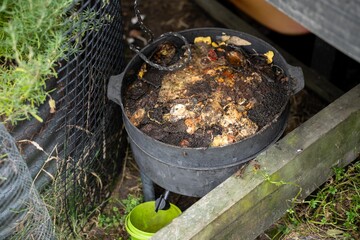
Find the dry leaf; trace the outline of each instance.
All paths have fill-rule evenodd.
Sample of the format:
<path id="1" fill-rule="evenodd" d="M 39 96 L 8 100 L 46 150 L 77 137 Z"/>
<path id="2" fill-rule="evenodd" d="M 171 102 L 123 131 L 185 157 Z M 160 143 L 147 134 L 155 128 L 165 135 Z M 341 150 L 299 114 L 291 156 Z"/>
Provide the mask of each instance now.
<path id="1" fill-rule="evenodd" d="M 230 38 L 230 36 L 226 35 L 222 35 L 224 36 L 220 36 L 220 40 L 223 42 L 225 42 L 229 40 Z"/>
<path id="2" fill-rule="evenodd" d="M 229 44 L 232 44 L 238 46 L 248 46 L 252 44 L 248 41 L 236 36 L 232 36 L 226 41 L 228 45 Z"/>
<path id="3" fill-rule="evenodd" d="M 337 229 L 328 229 L 326 233 L 328 236 L 335 237 L 339 237 L 343 234 L 345 233 L 341 230 Z"/>
<path id="4" fill-rule="evenodd" d="M 50 109 L 50 113 L 55 113 L 56 111 L 56 103 L 54 99 L 50 98 L 48 102 L 49 104 Z"/>
<path id="5" fill-rule="evenodd" d="M 40 146 L 37 142 L 29 140 L 21 140 L 17 142 L 22 143 L 28 143 L 32 144 L 35 148 L 45 153 L 44 149 Z"/>

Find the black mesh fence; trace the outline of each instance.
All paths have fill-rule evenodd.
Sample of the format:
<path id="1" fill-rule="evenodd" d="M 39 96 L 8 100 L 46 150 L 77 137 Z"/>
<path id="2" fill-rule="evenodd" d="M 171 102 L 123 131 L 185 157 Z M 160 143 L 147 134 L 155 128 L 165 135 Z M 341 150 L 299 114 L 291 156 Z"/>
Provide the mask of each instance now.
<path id="1" fill-rule="evenodd" d="M 123 68 L 123 38 L 121 10 L 120 0 L 74 0 L 73 6 L 69 10 L 69 16 L 78 16 L 70 19 L 72 26 L 67 34 L 73 36 L 69 43 L 76 46 L 76 53 L 69 53 L 67 57 L 59 62 L 57 69 L 58 78 L 47 81 L 47 88 L 52 91 L 49 97 L 56 102 L 56 112 L 46 103 L 39 108 L 39 114 L 44 121 L 43 124 L 35 120 L 22 122 L 16 126 L 6 126 L 8 130 L 16 140 L 21 154 L 26 162 L 36 187 L 40 190 L 49 189 L 56 182 L 56 192 L 57 200 L 53 206 L 47 206 L 59 212 L 64 213 L 70 229 L 74 219 L 88 216 L 89 212 L 100 204 L 110 193 L 112 184 L 120 172 L 126 146 L 120 111 L 119 107 L 107 99 L 106 94 L 107 84 L 111 75 L 119 74 Z"/>
<path id="2" fill-rule="evenodd" d="M 121 131 L 122 126 L 120 113 L 117 107 L 108 101 L 106 95 L 107 83 L 110 76 L 119 73 L 122 67 L 122 29 L 120 1 L 113 0 L 108 2 L 100 1 L 83 1 L 77 10 L 79 12 L 92 12 L 94 22 L 80 20 L 76 27 L 88 29 L 90 24 L 96 26 L 94 30 L 86 31 L 85 35 L 80 37 L 79 47 L 82 51 L 74 57 L 72 57 L 58 70 L 59 78 L 57 82 L 59 98 L 58 102 L 61 107 L 59 121 L 59 139 L 61 143 L 59 155 L 64 160 L 60 166 L 60 172 L 62 180 L 67 213 L 76 216 L 80 213 L 87 212 L 87 208 L 95 207 L 108 192 L 106 188 L 119 171 L 122 150 Z"/>

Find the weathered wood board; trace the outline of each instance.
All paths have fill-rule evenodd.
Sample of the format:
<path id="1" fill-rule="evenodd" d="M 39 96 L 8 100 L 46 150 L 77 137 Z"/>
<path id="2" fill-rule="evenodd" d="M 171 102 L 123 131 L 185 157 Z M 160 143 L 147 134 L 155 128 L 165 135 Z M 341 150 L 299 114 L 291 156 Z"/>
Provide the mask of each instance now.
<path id="1" fill-rule="evenodd" d="M 200 239 L 254 239 L 282 216 L 290 206 L 292 199 L 297 196 L 299 200 L 307 196 L 327 180 L 332 174 L 332 167 L 337 166 L 345 166 L 359 156 L 360 150 L 360 84 L 359 84 L 292 132 L 288 134 L 250 163 L 241 177 L 233 175 L 193 205 L 166 227 L 154 235 L 152 239 L 158 240 L 169 239 L 175 240 Z"/>
<path id="2" fill-rule="evenodd" d="M 260 38 L 267 42 L 277 49 L 281 53 L 288 63 L 292 65 L 302 67 L 304 74 L 306 87 L 310 89 L 325 100 L 331 102 L 335 100 L 344 93 L 344 92 L 318 74 L 316 72 L 299 61 L 294 57 L 278 46 L 258 31 L 221 4 L 216 0 L 195 0 L 196 3 L 201 7 L 213 18 L 218 21 L 226 27 L 232 29 L 247 33 Z"/>
<path id="3" fill-rule="evenodd" d="M 347 55 L 360 62 L 360 39 L 357 34 L 360 32 L 360 0 L 304 0 L 300 1 L 296 0 L 267 0 L 267 1 L 290 17 L 301 24 L 315 34 Z"/>

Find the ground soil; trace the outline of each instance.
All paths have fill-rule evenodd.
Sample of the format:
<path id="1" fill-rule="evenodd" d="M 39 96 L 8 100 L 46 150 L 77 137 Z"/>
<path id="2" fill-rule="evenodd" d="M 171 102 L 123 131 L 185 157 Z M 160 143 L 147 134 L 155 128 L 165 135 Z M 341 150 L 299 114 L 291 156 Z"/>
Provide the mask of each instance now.
<path id="1" fill-rule="evenodd" d="M 209 17 L 194 1 L 188 0 L 168 1 L 156 0 L 150 1 L 141 1 L 140 9 L 141 13 L 145 15 L 144 22 L 153 33 L 157 37 L 166 32 L 173 31 L 175 32 L 186 29 L 200 27 L 224 27 Z M 291 105 L 289 121 L 284 134 L 289 132 L 323 108 L 326 104 L 310 91 L 305 88 L 295 96 L 291 98 Z M 123 172 L 118 180 L 112 195 L 113 199 L 126 199 L 129 194 L 137 196 L 142 195 L 141 183 L 138 169 L 129 149 L 126 160 L 124 162 Z M 132 24 L 131 20 L 134 16 L 133 6 L 134 0 L 121 0 L 123 9 L 124 33 L 124 37 L 125 41 L 134 41 L 135 44 L 141 47 L 147 43 L 148 35 L 142 31 L 137 24 Z M 128 236 L 123 226 L 121 226 L 109 232 L 98 228 L 93 229 L 89 238 L 96 239 L 127 239 Z M 178 206 L 184 211 L 194 203 L 198 199 L 189 197 L 171 194 L 170 201 Z M 134 54 L 125 44 L 125 58 L 128 62 Z M 157 186 L 156 191 L 158 197 L 164 190 Z M 112 204 L 106 208 L 111 208 Z M 266 239 L 264 235 L 261 239 Z"/>

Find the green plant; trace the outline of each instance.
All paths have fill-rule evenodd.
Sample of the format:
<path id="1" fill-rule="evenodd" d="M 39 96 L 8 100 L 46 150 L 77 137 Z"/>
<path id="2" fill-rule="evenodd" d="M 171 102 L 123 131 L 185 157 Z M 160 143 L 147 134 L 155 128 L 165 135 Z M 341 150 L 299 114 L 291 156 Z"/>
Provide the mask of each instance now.
<path id="1" fill-rule="evenodd" d="M 290 204 L 291 204 L 289 208 L 286 212 L 292 224 L 297 225 L 301 222 L 298 218 L 294 209 L 300 195 L 302 191 L 302 187 L 299 185 L 293 182 L 288 182 L 281 180 L 277 181 L 272 179 L 272 177 L 268 174 L 262 171 L 256 170 L 260 173 L 261 173 L 264 178 L 268 183 L 273 184 L 278 187 L 285 185 L 292 186 L 298 189 L 298 191 L 296 195 L 291 199 Z M 285 226 L 282 226 L 278 229 L 282 234 L 290 230 Z"/>
<path id="2" fill-rule="evenodd" d="M 123 221 L 123 216 L 119 208 L 114 206 L 113 208 L 112 206 L 111 212 L 108 214 L 99 214 L 98 219 L 98 225 L 100 228 L 109 229 L 107 228 L 119 227 L 120 225 Z"/>
<path id="3" fill-rule="evenodd" d="M 123 199 L 122 202 L 124 206 L 125 214 L 126 214 L 130 213 L 132 209 L 138 205 L 143 201 L 142 197 L 137 197 L 133 195 L 129 194 L 131 195 L 128 195 L 127 199 Z"/>
<path id="4" fill-rule="evenodd" d="M 133 208 L 138 205 L 143 201 L 143 197 L 139 197 L 129 194 L 126 199 L 119 200 L 111 199 L 110 198 L 109 204 L 110 206 L 108 210 L 98 215 L 98 227 L 108 231 L 112 231 L 122 226 L 123 227 L 125 223 L 125 219 L 127 214 L 130 213 Z M 116 204 L 121 205 L 119 206 L 115 206 Z"/>
<path id="5" fill-rule="evenodd" d="M 0 30 L 0 51 L 1 55 L 0 60 L 1 65 L 0 72 L 0 77 L 1 81 L 0 88 L 0 115 L 7 121 L 14 123 L 20 120 L 27 119 L 32 116 L 41 121 L 41 119 L 37 114 L 37 106 L 45 102 L 47 94 L 45 90 L 45 83 L 48 78 L 56 77 L 55 67 L 58 60 L 64 58 L 66 53 L 72 50 L 70 46 L 63 44 L 69 40 L 64 33 L 69 27 L 69 21 L 65 21 L 67 14 L 67 10 L 71 5 L 73 1 L 69 0 L 52 1 L 32 0 L 28 1 L 22 0 L 16 1 L 4 0 L 1 5 Z"/>
<path id="6" fill-rule="evenodd" d="M 19 121 L 31 118 L 31 116 L 42 122 L 41 118 L 37 112 L 37 107 L 45 102 L 48 97 L 50 107 L 55 109 L 55 102 L 48 95 L 54 89 L 46 89 L 46 80 L 57 77 L 56 67 L 57 68 L 61 60 L 66 60 L 67 57 L 81 50 L 79 43 L 81 38 L 85 32 L 92 30 L 98 30 L 104 21 L 112 21 L 111 16 L 96 16 L 97 13 L 85 8 L 81 13 L 75 11 L 78 1 L 74 0 L 3 0 L 0 6 L 0 111 L 0 116 L 3 122 L 8 122 L 15 124 Z"/>
<path id="7" fill-rule="evenodd" d="M 291 205 L 284 217 L 266 232 L 273 239 L 281 239 L 288 234 L 293 233 L 306 236 L 310 236 L 321 239 L 335 238 L 348 239 L 360 239 L 360 160 L 345 168 L 334 167 L 334 176 L 330 179 L 313 194 L 309 196 L 306 200 L 300 200 L 301 187 L 294 183 L 288 182 L 282 180 L 278 181 L 273 179 L 269 174 L 257 170 L 256 172 L 261 173 L 266 181 L 277 186 L 287 185 L 291 185 L 295 187 L 299 187 L 299 192 L 291 201 Z"/>
<path id="8" fill-rule="evenodd" d="M 318 189 L 316 193 L 310 196 L 305 201 L 296 201 L 296 206 L 288 210 L 287 217 L 283 219 L 284 224 L 289 228 L 296 229 L 297 226 L 306 226 L 306 233 L 310 235 L 314 235 L 320 238 L 329 238 L 329 237 L 345 239 L 360 239 L 360 160 L 345 168 L 334 168 L 334 176 L 328 180 L 328 182 Z"/>

